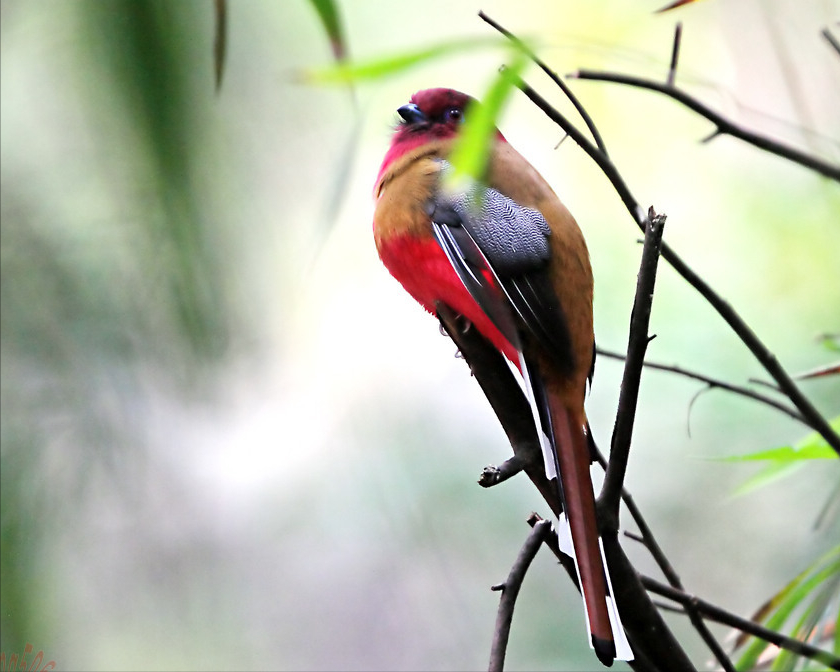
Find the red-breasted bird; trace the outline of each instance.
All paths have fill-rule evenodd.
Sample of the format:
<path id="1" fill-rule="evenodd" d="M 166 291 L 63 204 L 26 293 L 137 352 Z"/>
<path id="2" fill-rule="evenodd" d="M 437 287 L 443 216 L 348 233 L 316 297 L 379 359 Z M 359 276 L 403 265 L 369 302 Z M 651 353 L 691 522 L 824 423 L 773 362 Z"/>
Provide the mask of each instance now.
<path id="1" fill-rule="evenodd" d="M 594 359 L 593 280 L 587 247 L 578 224 L 539 173 L 496 132 L 484 182 L 457 191 L 447 188 L 448 158 L 463 121 L 475 101 L 464 93 L 442 88 L 420 91 L 396 111 L 401 119 L 379 172 L 375 188 L 374 238 L 380 258 L 389 271 L 421 305 L 434 315 L 441 303 L 462 316 L 519 368 L 533 405 L 537 426 L 542 428 L 547 477 L 560 476 L 558 482 L 564 509 L 558 528 L 562 546 L 575 558 L 592 646 L 600 660 L 609 666 L 614 658 L 633 658 L 611 596 L 597 528 L 584 407 L 585 392 Z"/>

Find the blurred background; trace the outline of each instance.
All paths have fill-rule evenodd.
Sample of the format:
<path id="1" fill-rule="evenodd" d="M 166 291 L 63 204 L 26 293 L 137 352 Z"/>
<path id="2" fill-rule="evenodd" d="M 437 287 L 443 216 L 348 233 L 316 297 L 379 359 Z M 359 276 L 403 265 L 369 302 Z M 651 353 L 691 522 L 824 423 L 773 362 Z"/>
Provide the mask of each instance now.
<path id="1" fill-rule="evenodd" d="M 30 644 L 61 669 L 111 670 L 192 669 L 362 670 L 479 669 L 486 666 L 498 598 L 488 587 L 504 579 L 527 533 L 526 514 L 548 511 L 525 478 L 485 492 L 474 483 L 481 469 L 510 455 L 504 436 L 454 347 L 380 266 L 371 238 L 372 185 L 399 106 L 421 87 L 450 86 L 481 96 L 507 54 L 495 47 L 461 52 L 355 89 L 307 85 L 300 72 L 331 64 L 330 43 L 309 1 L 229 3 L 228 53 L 222 88 L 215 92 L 212 2 L 2 0 L 0 16 L 2 418 L 0 649 L 8 656 Z M 537 43 L 541 55 L 561 74 L 584 66 L 665 78 L 675 21 L 685 23 L 678 83 L 739 122 L 834 161 L 840 159 L 840 60 L 818 33 L 827 25 L 837 34 L 840 2 L 825 0 L 708 0 L 666 14 L 653 14 L 665 1 L 624 2 L 427 0 L 423 3 L 349 0 L 339 3 L 351 58 L 366 59 L 425 48 L 450 39 L 492 35 L 477 9 Z M 639 201 L 667 214 L 666 240 L 734 306 L 792 373 L 836 359 L 817 338 L 839 328 L 840 189 L 806 170 L 724 137 L 702 144 L 711 126 L 658 95 L 593 82 L 572 82 Z M 810 465 L 790 478 L 741 497 L 733 493 L 757 468 L 715 459 L 796 443 L 807 429 L 762 406 L 668 374 L 645 372 L 627 484 L 689 590 L 740 614 L 749 614 L 837 539 L 837 519 L 814 525 L 838 478 L 837 463 Z M 624 349 L 640 250 L 639 233 L 605 179 L 572 142 L 525 100 L 515 94 L 499 125 L 507 137 L 546 177 L 576 216 L 589 241 L 596 281 L 596 335 L 602 348 Z M 766 376 L 723 323 L 664 263 L 658 280 L 649 357 L 738 383 Z M 579 599 L 550 556 L 537 557 L 520 594 L 508 655 L 509 670 L 592 669 Z M 596 438 L 606 448 L 615 412 L 622 364 L 601 358 L 587 406 Z M 836 416 L 840 394 L 836 378 L 802 384 L 820 411 Z M 670 621 L 700 665 L 708 654 L 678 615 Z M 567 111 L 563 97 L 532 67 L 525 78 Z M 646 554 L 628 540 L 625 545 L 642 570 L 656 574 Z"/>

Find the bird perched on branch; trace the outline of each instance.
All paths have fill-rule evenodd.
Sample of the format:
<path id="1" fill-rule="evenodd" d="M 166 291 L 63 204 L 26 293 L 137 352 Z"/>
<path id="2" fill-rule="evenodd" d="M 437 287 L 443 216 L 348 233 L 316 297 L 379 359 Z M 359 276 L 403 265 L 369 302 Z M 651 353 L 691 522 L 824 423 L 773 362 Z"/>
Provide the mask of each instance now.
<path id="1" fill-rule="evenodd" d="M 557 524 L 562 549 L 575 558 L 591 645 L 603 663 L 632 658 L 611 593 L 597 525 L 583 400 L 594 357 L 592 298 L 593 280 L 587 248 L 579 225 L 538 172 L 495 131 L 484 180 L 451 188 L 449 157 L 463 122 L 477 101 L 460 92 L 441 88 L 420 91 L 397 110 L 400 120 L 379 172 L 375 188 L 374 238 L 380 258 L 389 271 L 422 306 L 435 315 L 442 304 L 464 317 L 519 369 L 540 431 L 548 479 L 556 478 L 564 510 Z"/>

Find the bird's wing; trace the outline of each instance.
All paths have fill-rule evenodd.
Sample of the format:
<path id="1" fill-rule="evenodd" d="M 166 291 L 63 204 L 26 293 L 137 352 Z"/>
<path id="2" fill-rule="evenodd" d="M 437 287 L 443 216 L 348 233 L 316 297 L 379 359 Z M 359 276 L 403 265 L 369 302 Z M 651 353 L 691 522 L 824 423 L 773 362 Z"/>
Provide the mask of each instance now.
<path id="1" fill-rule="evenodd" d="M 570 373 L 574 366 L 572 343 L 566 318 L 552 286 L 548 271 L 550 256 L 549 238 L 551 231 L 544 217 L 538 210 L 522 206 L 496 190 L 476 185 L 469 190 L 450 195 L 440 190 L 428 207 L 436 238 L 468 291 L 501 332 L 517 347 L 519 342 L 511 337 L 510 321 L 500 317 L 511 313 L 516 316 L 519 329 L 538 342 L 542 350 L 550 356 L 560 373 Z"/>

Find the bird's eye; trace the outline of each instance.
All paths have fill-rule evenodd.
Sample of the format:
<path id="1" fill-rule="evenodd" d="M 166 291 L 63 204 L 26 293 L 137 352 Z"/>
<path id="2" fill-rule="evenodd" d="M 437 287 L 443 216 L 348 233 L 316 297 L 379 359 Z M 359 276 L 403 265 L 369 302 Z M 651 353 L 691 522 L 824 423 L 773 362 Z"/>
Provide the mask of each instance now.
<path id="1" fill-rule="evenodd" d="M 444 115 L 446 120 L 449 121 L 459 122 L 463 121 L 463 110 L 459 108 L 455 107 L 447 110 Z"/>

